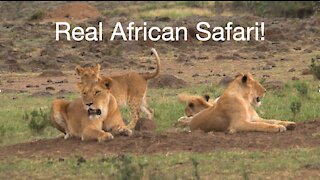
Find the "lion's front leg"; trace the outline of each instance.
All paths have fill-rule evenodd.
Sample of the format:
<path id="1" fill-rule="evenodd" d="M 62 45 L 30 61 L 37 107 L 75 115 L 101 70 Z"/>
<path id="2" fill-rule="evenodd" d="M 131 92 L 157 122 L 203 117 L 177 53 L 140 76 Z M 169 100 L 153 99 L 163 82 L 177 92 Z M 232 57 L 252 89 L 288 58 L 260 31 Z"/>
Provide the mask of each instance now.
<path id="1" fill-rule="evenodd" d="M 114 138 L 112 134 L 108 132 L 106 132 L 102 130 L 97 129 L 94 127 L 88 127 L 82 132 L 82 136 L 81 139 L 84 140 L 98 140 L 98 142 L 101 142 L 113 139 Z"/>
<path id="2" fill-rule="evenodd" d="M 175 122 L 174 127 L 188 127 L 191 121 L 192 121 L 192 117 L 182 116 L 184 117 L 180 117 L 176 123 Z"/>
<path id="3" fill-rule="evenodd" d="M 270 124 L 273 124 L 285 126 L 287 130 L 294 130 L 296 128 L 296 124 L 295 122 L 287 121 L 278 120 L 274 120 L 259 118 L 259 119 L 252 122 L 262 122 Z"/>
<path id="4" fill-rule="evenodd" d="M 296 123 L 295 122 L 287 121 L 278 120 L 270 119 L 265 119 L 260 117 L 252 107 L 249 111 L 250 111 L 251 115 L 251 122 L 264 122 L 264 123 L 280 125 L 285 126 L 287 130 L 291 130 L 295 129 L 296 125 Z"/>
<path id="5" fill-rule="evenodd" d="M 241 131 L 251 131 L 268 132 L 285 132 L 286 130 L 286 128 L 282 125 L 273 124 L 262 122 L 254 122 L 245 120 L 243 121 L 238 122 L 235 124 L 231 124 L 228 129 L 229 133 L 233 133 Z"/>
<path id="6" fill-rule="evenodd" d="M 62 99 L 57 99 L 53 101 L 51 111 L 51 121 L 54 127 L 55 127 L 60 131 L 65 134 L 64 138 L 67 139 L 69 136 L 70 135 L 69 130 L 67 124 L 66 113 L 67 115 L 66 109 L 70 102 Z"/>
<path id="7" fill-rule="evenodd" d="M 131 136 L 132 134 L 132 129 L 131 131 L 128 127 L 124 126 L 120 126 L 116 128 L 113 128 L 112 133 L 116 135 Z"/>

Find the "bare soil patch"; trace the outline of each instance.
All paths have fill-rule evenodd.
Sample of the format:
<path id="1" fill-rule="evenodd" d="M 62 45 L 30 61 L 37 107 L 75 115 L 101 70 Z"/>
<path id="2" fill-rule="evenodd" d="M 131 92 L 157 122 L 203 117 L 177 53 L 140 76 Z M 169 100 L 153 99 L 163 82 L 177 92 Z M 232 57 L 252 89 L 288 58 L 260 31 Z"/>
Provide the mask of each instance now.
<path id="1" fill-rule="evenodd" d="M 261 151 L 267 151 L 279 149 L 284 150 L 294 148 L 304 148 L 319 147 L 320 143 L 319 133 L 320 131 L 320 120 L 311 121 L 298 123 L 297 128 L 292 131 L 288 131 L 284 133 L 277 133 L 245 132 L 233 134 L 226 134 L 222 132 L 204 133 L 200 131 L 191 133 L 185 132 L 168 132 L 156 133 L 148 131 L 138 131 L 131 137 L 117 137 L 113 140 L 108 142 L 100 143 L 93 141 L 87 142 L 83 142 L 79 139 L 71 139 L 65 140 L 62 138 L 57 138 L 4 146 L 0 147 L 0 160 L 14 156 L 22 158 L 57 156 L 57 157 L 74 155 L 75 154 L 80 154 L 88 157 L 100 154 L 116 154 L 127 153 L 140 154 L 155 153 L 178 152 L 184 151 L 187 152 L 209 152 L 217 150 L 238 150 Z"/>
<path id="2" fill-rule="evenodd" d="M 97 8 L 86 3 L 76 2 L 72 2 L 74 3 L 67 3 L 57 7 L 54 9 L 46 13 L 45 18 L 44 16 L 44 21 L 50 21 L 54 22 L 61 21 L 70 21 L 88 19 L 95 19 L 102 16 Z"/>

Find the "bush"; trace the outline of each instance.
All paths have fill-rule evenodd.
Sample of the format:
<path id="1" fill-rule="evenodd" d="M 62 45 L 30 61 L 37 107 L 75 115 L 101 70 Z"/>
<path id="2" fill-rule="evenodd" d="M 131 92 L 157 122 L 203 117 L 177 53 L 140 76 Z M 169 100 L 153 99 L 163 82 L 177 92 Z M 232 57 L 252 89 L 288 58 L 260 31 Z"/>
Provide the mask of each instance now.
<path id="1" fill-rule="evenodd" d="M 143 178 L 144 174 L 144 169 L 147 165 L 147 163 L 137 163 L 139 164 L 134 163 L 131 156 L 125 155 L 121 155 L 119 156 L 111 159 L 112 164 L 114 164 L 118 172 L 117 171 L 116 178 L 114 179 L 123 180 L 138 180 Z"/>
<path id="2" fill-rule="evenodd" d="M 44 12 L 42 11 L 37 11 L 28 19 L 31 21 L 39 20 L 43 18 L 44 14 Z"/>
<path id="3" fill-rule="evenodd" d="M 290 107 L 292 114 L 293 112 L 293 117 L 296 118 L 296 116 L 300 111 L 302 105 L 301 102 L 297 101 L 295 101 L 291 103 Z"/>
<path id="4" fill-rule="evenodd" d="M 311 72 L 316 79 L 320 80 L 320 66 L 317 62 L 316 64 L 316 60 L 313 58 L 312 57 L 311 62 L 310 68 Z"/>
<path id="5" fill-rule="evenodd" d="M 308 85 L 304 82 L 299 83 L 295 84 L 295 87 L 301 96 L 305 96 L 304 97 L 308 95 Z"/>
<path id="6" fill-rule="evenodd" d="M 256 15 L 261 16 L 276 17 L 297 18 L 301 18 L 308 17 L 312 16 L 315 12 L 314 7 L 314 3 L 311 1 L 267 1 L 234 1 L 232 4 L 232 8 L 236 10 L 241 10 L 249 12 L 251 12 Z"/>
<path id="7" fill-rule="evenodd" d="M 44 129 L 49 125 L 49 114 L 45 112 L 41 109 L 37 110 L 34 110 L 29 113 L 31 114 L 26 113 L 23 115 L 23 119 L 28 122 L 28 126 L 33 133 L 39 134 L 43 133 Z"/>

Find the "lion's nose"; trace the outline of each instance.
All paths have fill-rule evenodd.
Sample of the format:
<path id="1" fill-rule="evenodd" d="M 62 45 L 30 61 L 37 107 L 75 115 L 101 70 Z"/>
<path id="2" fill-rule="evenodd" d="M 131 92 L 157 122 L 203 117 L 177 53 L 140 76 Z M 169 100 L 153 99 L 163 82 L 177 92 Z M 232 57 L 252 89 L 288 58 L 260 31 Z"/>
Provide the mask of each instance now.
<path id="1" fill-rule="evenodd" d="M 92 103 L 87 103 L 86 105 L 90 107 L 90 106 L 94 104 Z"/>

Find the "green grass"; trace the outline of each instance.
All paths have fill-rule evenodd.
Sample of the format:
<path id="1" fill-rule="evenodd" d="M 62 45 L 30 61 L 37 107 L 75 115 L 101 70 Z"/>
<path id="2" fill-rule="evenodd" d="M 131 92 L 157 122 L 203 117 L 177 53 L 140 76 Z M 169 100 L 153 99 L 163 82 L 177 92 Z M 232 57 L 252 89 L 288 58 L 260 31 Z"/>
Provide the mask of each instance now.
<path id="1" fill-rule="evenodd" d="M 263 17 L 284 17 L 288 18 L 305 17 L 310 17 L 313 13 L 313 6 L 316 4 L 313 2 L 303 2 L 297 1 L 281 2 L 245 1 L 212 2 L 204 1 L 181 1 L 177 2 L 151 2 L 129 3 L 125 6 L 115 6 L 111 9 L 104 10 L 102 13 L 108 17 L 116 17 L 121 16 L 133 18 L 144 19 L 148 19 L 158 17 L 168 17 L 173 19 L 177 19 L 196 16 L 207 16 L 211 17 L 217 15 L 227 15 L 225 16 L 234 15 L 246 15 L 250 14 Z"/>
<path id="2" fill-rule="evenodd" d="M 229 179 L 292 178 L 319 178 L 320 154 L 320 148 L 301 149 L 296 148 L 289 150 L 275 150 L 268 152 L 261 152 L 234 150 L 215 151 L 210 153 L 191 153 L 173 152 L 143 155 L 132 155 L 128 154 L 123 157 L 116 155 L 98 155 L 88 158 L 83 163 L 79 161 L 80 154 L 76 153 L 72 156 L 61 157 L 65 159 L 59 161 L 58 157 L 46 158 L 41 156 L 32 158 L 16 158 L 12 157 L 1 160 L 0 165 L 0 179 L 7 179 L 7 177 L 33 179 L 51 179 L 55 178 L 72 179 L 76 178 L 91 179 L 187 179 L 197 179 L 197 174 L 202 179 L 218 179 L 225 178 Z M 36 134 L 29 128 L 27 121 L 22 119 L 24 114 L 41 109 L 48 114 L 53 97 L 32 97 L 25 93 L 19 94 L 13 94 L 1 93 L 0 116 L 0 145 L 31 141 L 37 138 L 45 139 L 57 137 L 60 133 L 51 126 L 46 127 L 42 133 Z M 263 105 L 257 110 L 262 117 L 298 121 L 320 118 L 320 108 L 317 104 L 320 100 L 317 87 L 318 81 L 305 81 L 303 82 L 291 82 L 286 85 L 283 91 L 269 91 L 263 101 Z M 157 132 L 166 131 L 171 128 L 178 118 L 183 115 L 184 106 L 177 101 L 177 93 L 186 92 L 193 94 L 208 94 L 216 98 L 224 89 L 211 85 L 199 85 L 188 88 L 178 89 L 149 89 L 148 94 L 149 105 L 155 110 L 155 120 L 157 124 Z M 302 105 L 300 112 L 294 117 L 290 109 L 291 102 L 300 101 Z M 125 118 L 129 118 L 129 112 L 126 107 L 122 112 Z M 72 99 L 79 96 L 71 93 L 67 98 Z M 300 88 L 305 89 L 307 84 L 307 94 Z"/>
<path id="3" fill-rule="evenodd" d="M 144 155 L 111 155 L 107 156 L 101 155 L 85 159 L 85 162 L 81 161 L 77 155 L 70 157 L 62 157 L 62 160 L 56 157 L 50 158 L 20 159 L 16 158 L 4 160 L 0 165 L 0 179 L 5 179 L 8 177 L 24 177 L 28 179 L 48 179 L 57 178 L 72 179 L 76 178 L 87 179 L 125 179 L 125 177 L 132 179 L 175 179 L 175 177 L 181 179 L 195 179 L 195 167 L 193 161 L 198 163 L 197 171 L 201 179 L 219 179 L 223 178 L 234 179 L 254 178 L 255 179 L 264 178 L 291 178 L 298 177 L 311 178 L 319 177 L 320 173 L 314 174 L 304 174 L 308 166 L 317 168 L 320 164 L 320 148 L 314 149 L 299 149 L 283 151 L 263 152 L 231 151 L 217 151 L 210 153 L 176 153 Z"/>
<path id="4" fill-rule="evenodd" d="M 318 83 L 315 81 L 308 81 L 301 84 L 301 82 L 292 82 L 286 85 L 283 91 L 268 91 L 262 102 L 262 106 L 256 109 L 260 116 L 269 119 L 291 120 L 297 122 L 320 118 L 320 107 L 318 104 L 320 101 L 320 97 L 318 91 Z M 29 141 L 35 138 L 50 138 L 58 136 L 59 132 L 51 126 L 46 127 L 43 133 L 37 134 L 33 133 L 29 126 L 27 121 L 23 119 L 23 115 L 32 111 L 42 109 L 45 113 L 50 113 L 50 107 L 53 97 L 32 97 L 25 93 L 19 94 L 11 94 L 1 93 L 0 96 L 2 102 L 0 105 L 0 115 L 1 119 L 0 124 L 0 144 L 12 144 L 22 142 Z M 175 89 L 150 89 L 148 92 L 148 100 L 150 107 L 154 110 L 155 121 L 157 125 L 157 132 L 165 131 L 173 127 L 173 125 L 179 117 L 183 116 L 184 112 L 184 105 L 179 103 L 176 95 L 182 92 L 187 92 L 191 94 L 200 94 L 198 95 L 209 94 L 213 99 L 223 92 L 223 89 L 215 86 L 209 86 L 199 85 L 193 87 L 174 90 Z M 301 102 L 301 109 L 295 116 L 291 110 L 291 104 L 294 102 Z M 125 119 L 130 119 L 129 110 L 126 108 L 121 110 Z M 307 85 L 307 94 L 301 93 L 298 87 L 303 87 Z M 68 97 L 69 100 L 79 96 L 77 94 L 73 94 Z"/>

